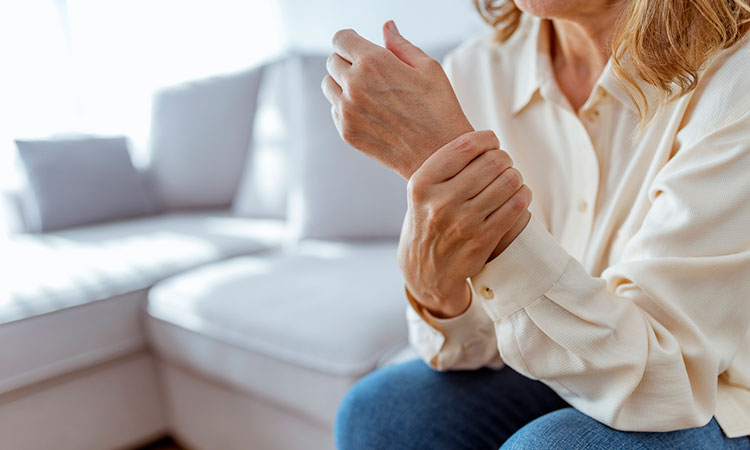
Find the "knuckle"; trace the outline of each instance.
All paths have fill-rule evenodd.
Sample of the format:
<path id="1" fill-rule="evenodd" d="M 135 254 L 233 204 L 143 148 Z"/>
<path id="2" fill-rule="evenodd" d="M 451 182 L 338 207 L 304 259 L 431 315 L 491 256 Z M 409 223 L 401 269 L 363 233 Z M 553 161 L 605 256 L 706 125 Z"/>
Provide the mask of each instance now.
<path id="1" fill-rule="evenodd" d="M 523 211 L 528 207 L 529 203 L 529 195 L 525 192 L 528 188 L 524 189 L 523 187 L 511 197 L 509 201 L 510 202 L 509 206 L 511 210 L 515 213 L 519 213 Z"/>
<path id="2" fill-rule="evenodd" d="M 428 221 L 433 229 L 444 229 L 449 222 L 449 218 L 450 216 L 447 205 L 440 202 L 431 202 L 429 206 L 428 213 Z"/>
<path id="3" fill-rule="evenodd" d="M 469 221 L 458 221 L 455 225 L 455 233 L 458 237 L 467 242 L 471 244 L 476 243 L 475 234 L 475 227 L 473 223 Z"/>
<path id="4" fill-rule="evenodd" d="M 514 191 L 514 192 L 522 187 L 523 183 L 523 179 L 521 173 L 515 168 L 511 167 L 504 171 L 503 175 L 505 178 L 506 185 Z"/>
<path id="5" fill-rule="evenodd" d="M 467 249 L 472 254 L 476 255 L 477 254 L 483 253 L 486 249 L 488 241 L 488 237 L 493 235 L 490 233 L 476 233 L 473 237 L 467 241 L 466 245 Z"/>
<path id="6" fill-rule="evenodd" d="M 333 88 L 333 83 L 336 83 L 335 82 L 331 76 L 331 75 L 327 74 L 326 76 L 322 78 L 321 83 L 321 88 L 324 92 L 328 92 L 332 90 Z"/>
<path id="7" fill-rule="evenodd" d="M 348 97 L 352 104 L 360 104 L 364 102 L 365 98 L 365 89 L 363 89 L 362 84 L 359 77 L 355 77 L 355 78 L 348 80 L 346 88 Z"/>
<path id="8" fill-rule="evenodd" d="M 524 191 L 526 203 L 526 207 L 530 206 L 531 203 L 533 198 L 533 193 L 531 189 L 526 185 L 524 184 L 522 187 L 523 191 Z"/>
<path id="9" fill-rule="evenodd" d="M 494 150 L 486 152 L 487 164 L 491 167 L 497 170 L 498 173 L 502 173 L 502 171 L 509 167 L 507 159 L 500 151 Z"/>
<path id="10" fill-rule="evenodd" d="M 356 64 L 359 70 L 365 73 L 369 73 L 373 71 L 379 65 L 381 61 L 380 54 L 376 49 L 368 50 L 362 52 Z"/>
<path id="11" fill-rule="evenodd" d="M 478 133 L 481 133 L 481 138 L 484 139 L 494 147 L 492 148 L 499 148 L 499 141 L 494 131 L 490 130 L 483 130 Z"/>
<path id="12" fill-rule="evenodd" d="M 436 60 L 430 57 L 426 56 L 425 57 L 422 63 L 425 69 L 431 72 L 435 72 L 439 71 L 442 72 L 442 65 Z"/>
<path id="13" fill-rule="evenodd" d="M 426 184 L 423 180 L 419 173 L 415 173 L 409 180 L 407 183 L 407 191 L 408 195 L 411 200 L 419 202 L 423 201 L 426 196 Z"/>
<path id="14" fill-rule="evenodd" d="M 333 34 L 332 43 L 335 45 L 352 33 L 353 33 L 353 30 L 349 28 L 350 29 L 342 29 Z"/>
<path id="15" fill-rule="evenodd" d="M 475 136 L 471 133 L 467 133 L 456 138 L 455 143 L 455 150 L 459 152 L 472 152 L 475 147 Z"/>
<path id="16" fill-rule="evenodd" d="M 512 167 L 513 165 L 513 161 L 510 155 L 506 152 L 500 149 L 496 150 L 506 163 L 506 167 Z"/>

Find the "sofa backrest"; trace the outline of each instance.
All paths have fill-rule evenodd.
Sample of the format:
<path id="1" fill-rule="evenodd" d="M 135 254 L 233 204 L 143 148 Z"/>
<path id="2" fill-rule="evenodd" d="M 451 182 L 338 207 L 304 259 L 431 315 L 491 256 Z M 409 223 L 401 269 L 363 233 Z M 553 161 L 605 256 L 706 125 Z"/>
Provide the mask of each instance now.
<path id="1" fill-rule="evenodd" d="M 186 83 L 162 90 L 155 95 L 150 144 L 153 157 L 147 174 L 167 210 L 231 207 L 237 215 L 258 218 L 288 219 L 292 237 L 337 240 L 394 238 L 398 236 L 405 209 L 405 181 L 355 150 L 340 139 L 331 118 L 330 107 L 320 89 L 327 55 L 293 52 L 285 57 L 243 72 Z M 7 227 L 12 232 L 25 232 L 23 214 L 18 208 L 17 193 L 7 191 L 1 197 Z M 440 61 L 451 47 L 427 49 L 428 54 Z"/>
<path id="2" fill-rule="evenodd" d="M 251 140 L 256 102 L 262 71 L 260 67 L 233 74 L 219 76 L 183 84 L 165 89 L 157 93 L 154 98 L 150 134 L 150 149 L 151 161 L 149 170 L 155 191 L 162 206 L 169 210 L 216 208 L 229 207 L 233 200 L 245 165 L 245 160 Z"/>

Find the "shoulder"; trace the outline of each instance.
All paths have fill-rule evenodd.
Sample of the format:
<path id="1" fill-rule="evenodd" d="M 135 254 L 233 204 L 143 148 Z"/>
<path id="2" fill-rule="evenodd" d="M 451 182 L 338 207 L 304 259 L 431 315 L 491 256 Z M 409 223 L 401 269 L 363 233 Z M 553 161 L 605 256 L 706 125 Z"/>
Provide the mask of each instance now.
<path id="1" fill-rule="evenodd" d="M 495 33 L 494 29 L 489 28 L 463 42 L 447 54 L 443 61 L 443 65 L 452 82 L 459 83 L 466 81 L 473 82 L 475 78 L 488 70 L 504 73 L 510 76 L 514 66 L 513 61 L 516 61 L 521 52 L 524 45 L 530 38 L 535 24 L 533 18 L 524 16 L 521 23 L 515 33 L 505 42 L 498 42 L 495 38 Z"/>
<path id="2" fill-rule="evenodd" d="M 750 111 L 750 77 L 747 72 L 750 67 L 750 33 L 733 46 L 723 51 L 713 58 L 701 73 L 698 85 L 690 97 L 681 133 L 683 140 L 688 142 L 697 140 L 719 129 L 747 118 Z M 748 138 L 750 141 L 750 121 L 747 125 Z"/>
<path id="3" fill-rule="evenodd" d="M 498 45 L 494 39 L 494 30 L 484 30 L 483 32 L 472 37 L 462 42 L 452 50 L 447 53 L 443 61 L 443 66 L 452 66 L 456 64 L 464 63 L 493 50 L 494 46 Z"/>

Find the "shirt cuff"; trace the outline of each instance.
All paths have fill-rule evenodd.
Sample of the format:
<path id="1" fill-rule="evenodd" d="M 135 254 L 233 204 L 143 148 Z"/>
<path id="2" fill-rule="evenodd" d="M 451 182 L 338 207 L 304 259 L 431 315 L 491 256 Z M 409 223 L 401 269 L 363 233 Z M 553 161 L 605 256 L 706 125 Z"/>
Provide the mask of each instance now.
<path id="1" fill-rule="evenodd" d="M 481 271 L 472 278 L 473 290 L 472 303 L 481 303 L 486 312 L 494 322 L 529 305 L 549 291 L 561 276 L 571 257 L 542 224 L 532 215 L 528 224 L 510 245 L 497 257 L 485 265 Z"/>

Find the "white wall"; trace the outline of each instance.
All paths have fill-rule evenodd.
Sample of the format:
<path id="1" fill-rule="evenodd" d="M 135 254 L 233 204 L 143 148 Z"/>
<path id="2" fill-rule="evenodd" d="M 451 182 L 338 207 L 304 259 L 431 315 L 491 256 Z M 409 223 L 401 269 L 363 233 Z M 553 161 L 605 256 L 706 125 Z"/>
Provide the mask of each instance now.
<path id="1" fill-rule="evenodd" d="M 330 39 L 338 29 L 351 28 L 371 41 L 382 44 L 382 26 L 385 21 L 393 19 L 404 36 L 418 46 L 429 46 L 453 43 L 487 29 L 487 25 L 483 22 L 474 8 L 471 0 L 280 0 L 285 34 L 290 45 L 307 50 L 330 51 Z"/>
<path id="2" fill-rule="evenodd" d="M 243 68 L 291 47 L 326 52 L 331 52 L 330 39 L 338 29 L 353 28 L 368 39 L 382 44 L 381 27 L 387 19 L 394 19 L 402 33 L 415 44 L 426 47 L 450 44 L 487 29 L 469 0 L 18 0 L 0 1 L 0 60 L 3 64 L 0 79 L 0 188 L 17 183 L 11 156 L 14 152 L 13 138 L 72 132 L 125 133 L 132 137 L 137 150 L 143 148 L 149 120 L 149 99 L 154 88 L 184 80 Z M 145 162 L 149 155 L 135 152 Z"/>

